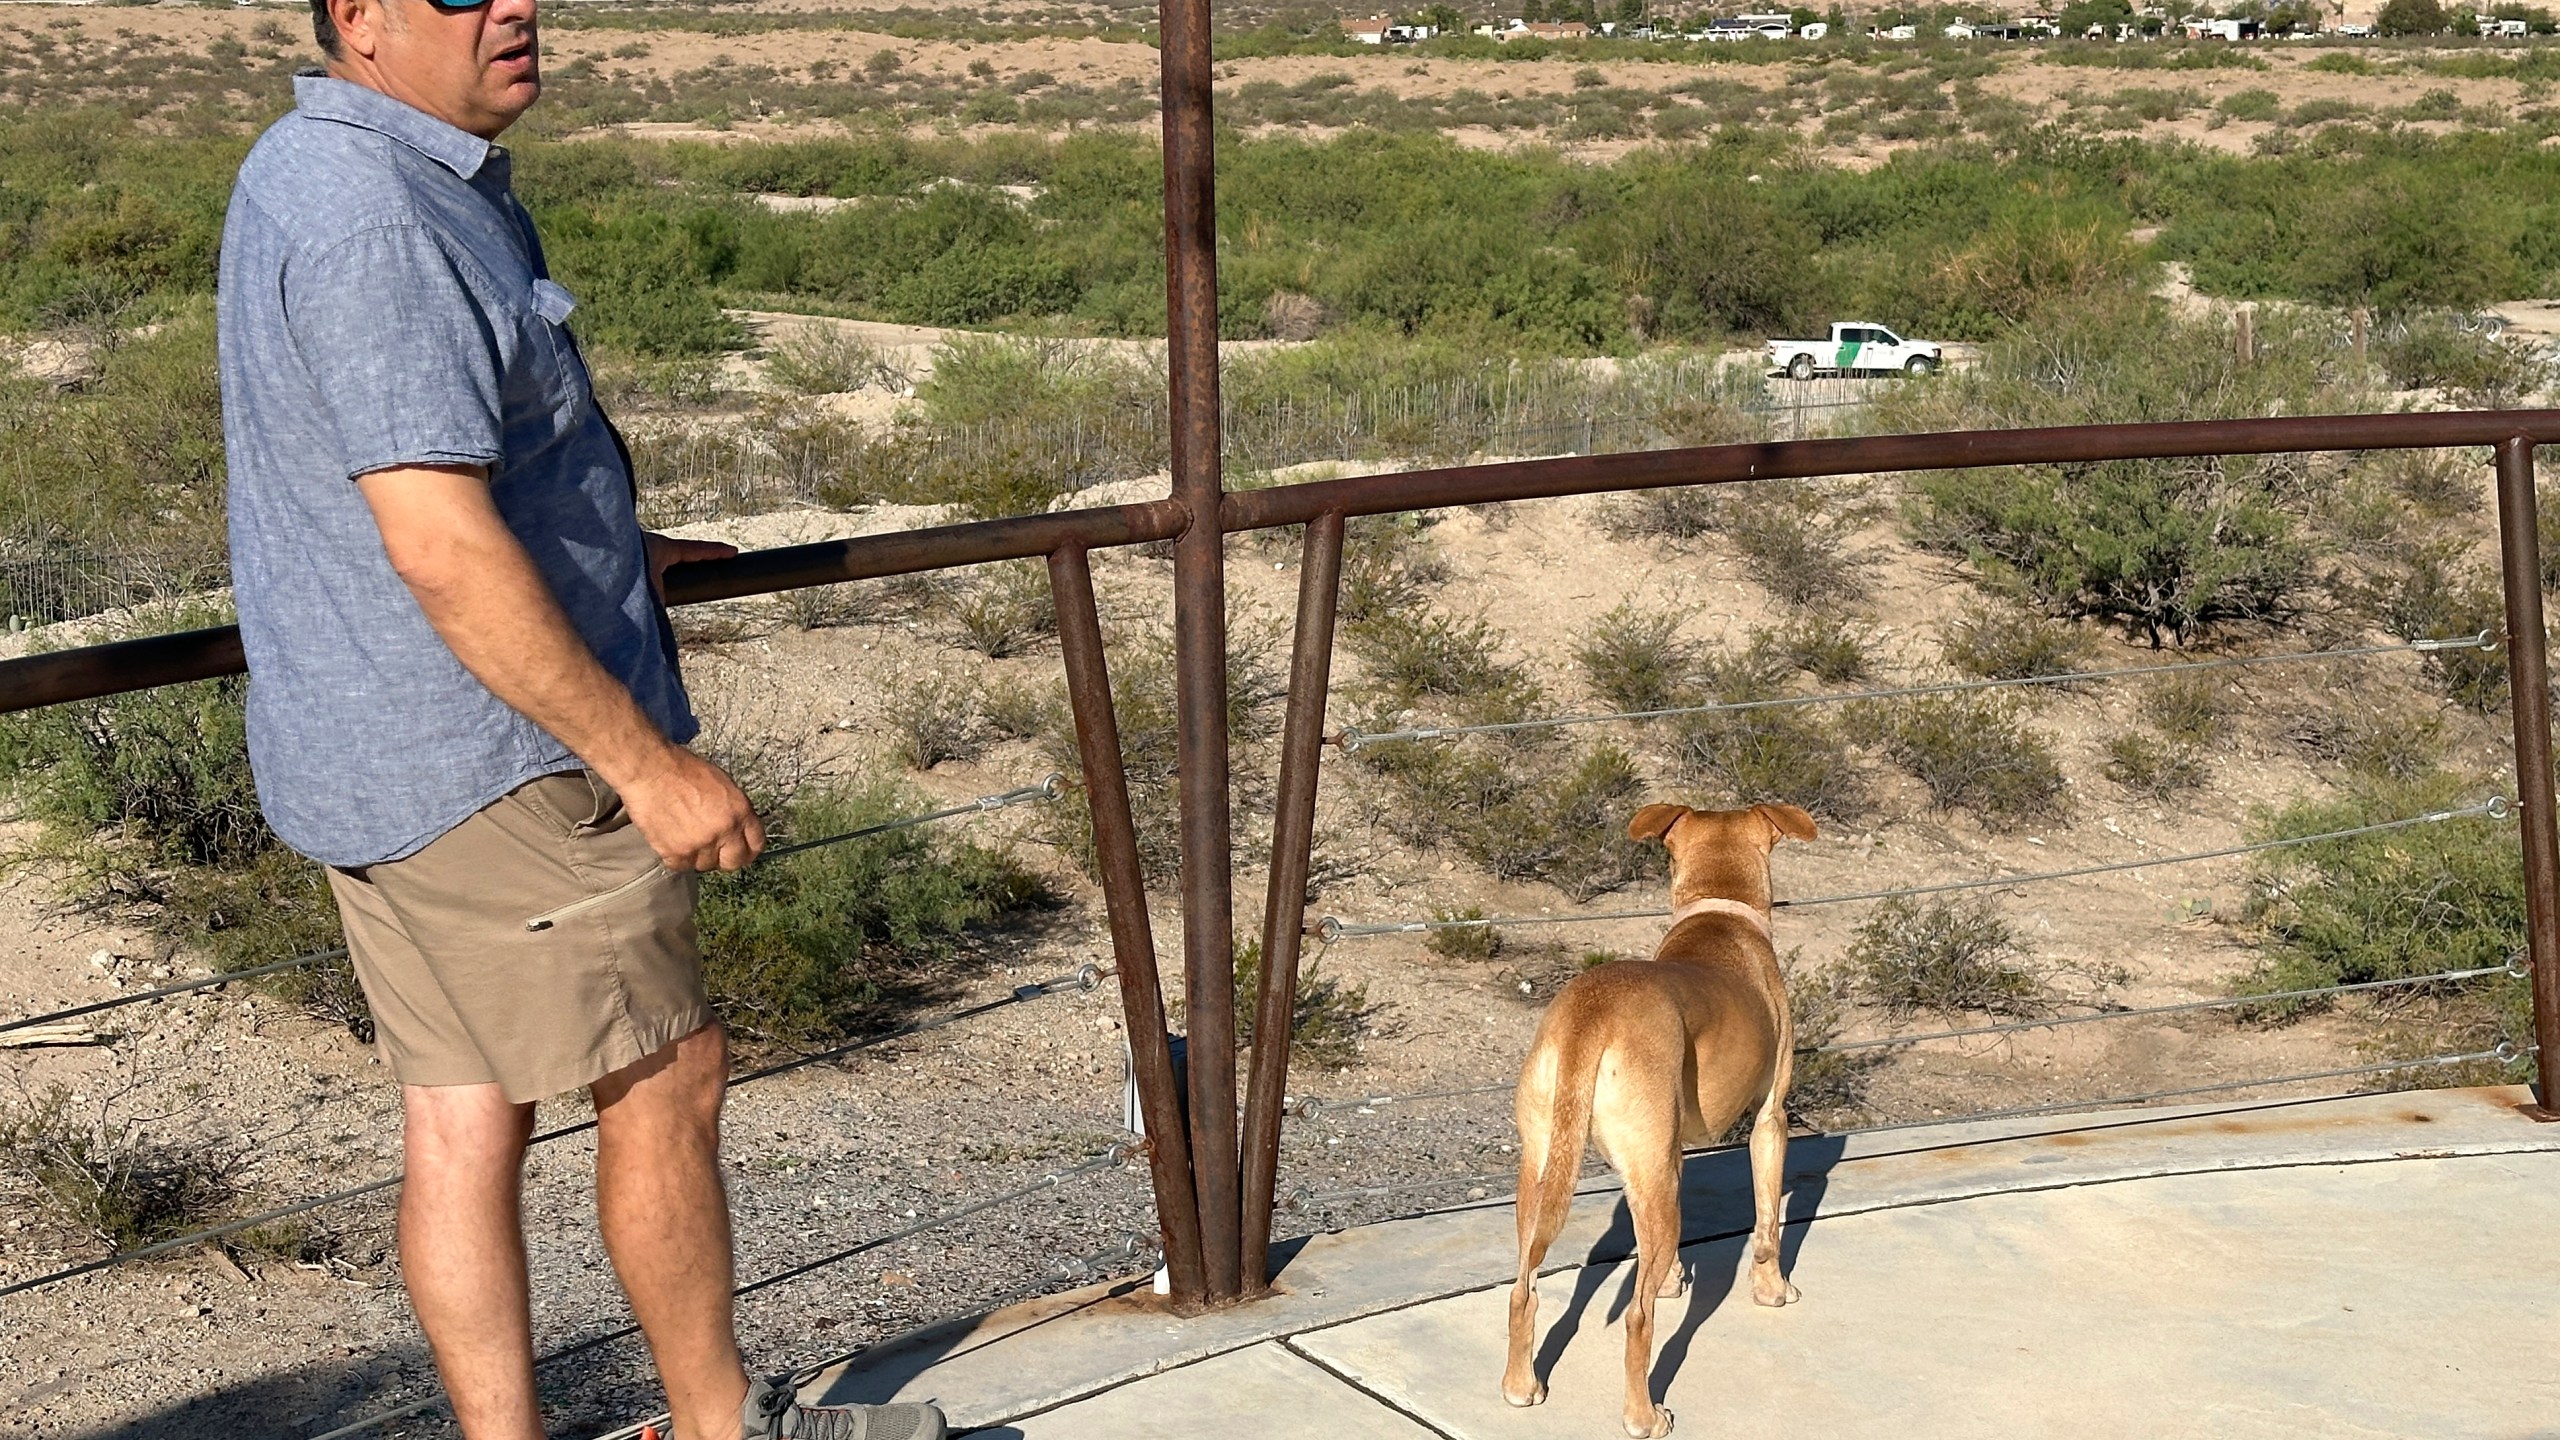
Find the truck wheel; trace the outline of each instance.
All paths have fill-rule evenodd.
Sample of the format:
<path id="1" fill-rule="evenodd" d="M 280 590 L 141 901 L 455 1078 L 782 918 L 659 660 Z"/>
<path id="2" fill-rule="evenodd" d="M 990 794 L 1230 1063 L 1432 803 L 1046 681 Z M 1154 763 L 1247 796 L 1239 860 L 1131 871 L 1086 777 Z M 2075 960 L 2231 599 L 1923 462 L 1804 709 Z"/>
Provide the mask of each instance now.
<path id="1" fill-rule="evenodd" d="M 1937 363 L 1925 356 L 1914 356 L 1907 361 L 1904 368 L 1906 374 L 1914 378 L 1924 377 L 1933 373 L 1937 368 Z"/>
<path id="2" fill-rule="evenodd" d="M 1799 382 L 1810 381 L 1814 375 L 1815 365 L 1811 354 L 1799 353 L 1790 360 L 1787 367 L 1787 374 L 1793 379 Z"/>

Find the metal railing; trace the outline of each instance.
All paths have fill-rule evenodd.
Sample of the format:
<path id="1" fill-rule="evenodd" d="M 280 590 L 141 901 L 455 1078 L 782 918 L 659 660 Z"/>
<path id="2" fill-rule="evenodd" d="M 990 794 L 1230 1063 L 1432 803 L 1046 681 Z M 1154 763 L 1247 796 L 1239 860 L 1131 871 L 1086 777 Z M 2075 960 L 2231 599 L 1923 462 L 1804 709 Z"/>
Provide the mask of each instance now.
<path id="1" fill-rule="evenodd" d="M 2508 663 L 2542 1104 L 2554 1105 L 2560 1038 L 2560 833 L 2555 835 L 2548 683 L 2535 516 L 2534 445 L 2560 440 L 2560 410 L 2303 416 L 1796 440 L 1444 468 L 1227 492 L 1221 470 L 1211 65 L 1207 0 L 1163 0 L 1161 42 L 1167 254 L 1170 494 L 1157 500 L 794 546 L 680 567 L 666 577 L 677 605 L 1037 556 L 1048 566 L 1173 1298 L 1180 1308 L 1225 1305 L 1265 1291 L 1277 1166 L 1345 525 L 1350 517 L 1614 491 L 1907 471 L 2188 457 L 2485 446 L 2495 449 Z M 1173 549 L 1182 940 L 1188 1032 L 1187 1092 L 1179 1095 L 1089 564 L 1091 550 L 1170 541 Z M 1232 836 L 1227 716 L 1225 534 L 1305 526 L 1263 929 L 1253 1068 L 1240 1097 L 1234 1007 Z M 244 666 L 237 629 L 227 627 L 40 655 L 0 664 L 0 711 L 238 673 Z"/>
<path id="2" fill-rule="evenodd" d="M 1233 912 L 1225 719 L 1224 533 L 1304 525 L 1299 599 L 1281 744 L 1256 1034 L 1285 1037 L 1299 969 L 1344 528 L 1350 516 L 1615 490 L 1926 469 L 2314 450 L 2495 447 L 2506 606 L 2506 634 L 2372 649 L 2503 645 L 2509 672 L 2518 776 L 2552 774 L 2533 483 L 2533 444 L 2560 437 L 2560 411 L 2279 418 L 1892 436 L 1737 445 L 1448 468 L 1225 493 L 1216 489 L 1214 432 L 1177 447 L 1177 494 L 1161 500 L 765 550 L 670 572 L 670 600 L 682 604 L 1034 556 L 1049 562 L 1064 663 L 1173 1293 L 1180 1304 L 1218 1304 L 1264 1286 L 1288 1058 L 1286 1043 L 1256 1045 L 1251 1079 L 1239 1095 L 1228 944 Z M 1090 565 L 1091 549 L 1174 541 L 1189 1091 L 1178 1095 Z M 0 711 L 235 673 L 242 667 L 236 630 L 227 627 L 35 656 L 0 664 Z M 2515 803 L 2525 863 L 2536 1049 L 2546 1104 L 2560 1047 L 2560 916 L 2552 909 L 2560 871 L 2550 786 L 2523 783 Z M 2030 883 L 2015 875 L 1949 882 L 1935 889 Z M 2122 868 L 2202 857 L 2141 857 Z M 2390 823 L 2429 823 L 2463 811 Z"/>

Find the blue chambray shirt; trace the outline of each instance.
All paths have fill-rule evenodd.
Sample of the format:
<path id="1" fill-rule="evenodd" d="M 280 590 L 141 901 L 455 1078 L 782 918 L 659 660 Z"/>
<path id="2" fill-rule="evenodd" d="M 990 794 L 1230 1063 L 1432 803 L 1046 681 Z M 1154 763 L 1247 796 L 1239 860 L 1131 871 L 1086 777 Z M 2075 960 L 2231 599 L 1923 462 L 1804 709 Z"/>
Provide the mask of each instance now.
<path id="1" fill-rule="evenodd" d="M 274 831 L 291 847 L 323 863 L 351 868 L 407 856 L 525 781 L 580 764 L 567 746 L 497 698 L 456 660 L 393 569 L 355 477 L 384 468 L 437 462 L 488 465 L 496 506 L 597 658 L 673 741 L 696 733 L 668 627 L 651 591 L 630 473 L 566 325 L 574 301 L 549 278 L 532 220 L 511 192 L 506 151 L 363 85 L 309 74 L 296 79 L 297 108 L 265 132 L 240 169 L 226 221 L 219 273 L 219 353 L 229 480 L 229 535 L 237 605 L 249 669 L 248 742 L 261 804 Z"/>

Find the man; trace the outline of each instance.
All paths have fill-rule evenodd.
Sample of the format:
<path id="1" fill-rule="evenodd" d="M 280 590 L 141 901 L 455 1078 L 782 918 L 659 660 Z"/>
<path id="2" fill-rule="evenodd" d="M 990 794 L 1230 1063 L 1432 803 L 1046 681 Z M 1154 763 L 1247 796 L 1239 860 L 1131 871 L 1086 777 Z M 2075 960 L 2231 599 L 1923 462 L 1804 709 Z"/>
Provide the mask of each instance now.
<path id="1" fill-rule="evenodd" d="M 268 130 L 240 170 L 221 251 L 220 337 L 236 593 L 250 670 L 249 742 L 264 811 L 282 839 L 326 866 L 385 1059 L 402 1086 L 407 1174 L 399 1217 L 403 1273 L 463 1432 L 473 1440 L 539 1440 L 520 1208 L 521 1165 L 537 1099 L 584 1085 L 596 1106 L 599 1215 L 607 1248 L 658 1366 L 680 1440 L 939 1440 L 944 1424 L 928 1407 L 803 1408 L 785 1384 L 747 1379 L 734 1336 L 730 1223 L 717 1160 L 726 1043 L 703 992 L 691 916 L 698 872 L 751 864 L 765 838 L 750 803 L 727 774 L 682 747 L 695 730 L 657 589 L 669 564 L 735 552 L 642 533 L 626 453 L 596 405 L 567 321 L 575 301 L 552 280 L 496 139 L 540 93 L 535 0 L 313 0 L 327 73 L 297 79 L 297 110 Z"/>

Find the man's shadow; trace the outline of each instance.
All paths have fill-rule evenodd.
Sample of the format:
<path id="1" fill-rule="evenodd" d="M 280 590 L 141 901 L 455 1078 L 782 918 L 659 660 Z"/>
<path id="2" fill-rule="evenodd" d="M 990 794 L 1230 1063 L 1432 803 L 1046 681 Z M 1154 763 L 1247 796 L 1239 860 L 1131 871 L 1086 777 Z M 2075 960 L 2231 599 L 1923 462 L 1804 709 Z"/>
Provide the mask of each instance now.
<path id="1" fill-rule="evenodd" d="M 1747 1146 L 1734 1145 L 1693 1155 L 1683 1164 L 1681 1264 L 1690 1270 L 1691 1287 L 1679 1323 L 1658 1346 L 1652 1381 L 1654 1393 L 1661 1395 L 1686 1358 L 1693 1339 L 1731 1293 L 1754 1220 Z M 1621 1318 L 1632 1298 L 1636 1267 L 1616 1265 L 1634 1255 L 1635 1239 L 1630 1212 L 1621 1196 L 1614 1208 L 1610 1225 L 1576 1264 L 1580 1267 L 1563 1313 L 1542 1338 L 1533 1365 L 1542 1383 L 1550 1376 L 1604 1287 L 1615 1277 L 1619 1290 L 1599 1323 L 1604 1326 Z M 1844 1139 L 1835 1135 L 1792 1136 L 1788 1145 L 1780 1264 L 1792 1276 L 1828 1186 L 1828 1175 L 1843 1155 Z"/>

